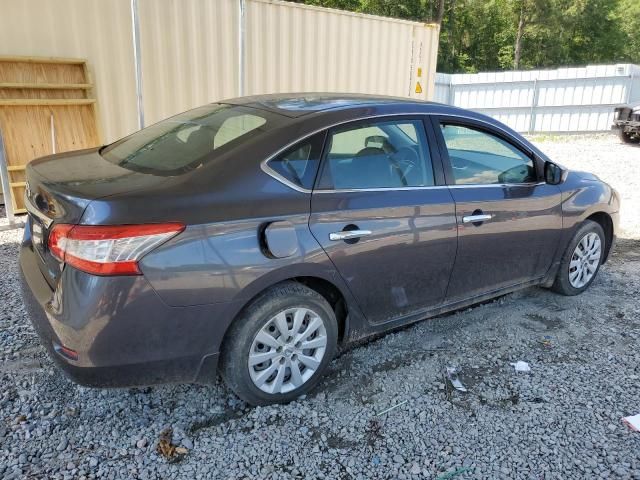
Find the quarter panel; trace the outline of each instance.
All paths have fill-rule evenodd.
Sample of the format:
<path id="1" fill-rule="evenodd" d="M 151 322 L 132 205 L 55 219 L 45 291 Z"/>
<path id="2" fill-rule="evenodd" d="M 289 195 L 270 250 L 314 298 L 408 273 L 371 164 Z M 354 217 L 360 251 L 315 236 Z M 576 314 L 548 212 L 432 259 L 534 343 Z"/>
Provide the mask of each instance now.
<path id="1" fill-rule="evenodd" d="M 239 307 L 233 303 L 191 307 L 168 307 L 158 296 L 143 276 L 122 276 L 104 277 L 91 275 L 68 266 L 63 271 L 55 289 L 50 288 L 37 268 L 37 260 L 27 237 L 21 246 L 20 261 L 24 289 L 29 290 L 24 299 L 30 305 L 31 318 L 45 345 L 55 360 L 61 359 L 54 349 L 54 342 L 72 349 L 78 353 L 78 359 L 72 362 L 74 367 L 83 368 L 91 367 L 108 368 L 123 366 L 142 366 L 165 361 L 186 362 L 190 367 L 180 373 L 175 371 L 180 380 L 193 381 L 200 361 L 204 355 L 216 353 L 231 315 Z M 104 379 L 108 383 L 118 383 L 118 379 Z"/>
<path id="2" fill-rule="evenodd" d="M 163 300 L 170 305 L 197 305 L 250 299 L 262 290 L 279 281 L 298 276 L 316 276 L 335 282 L 335 270 L 324 252 L 309 232 L 307 220 L 309 215 L 296 215 L 285 217 L 271 217 L 229 222 L 222 222 L 188 227 L 183 233 L 142 259 L 141 270 Z M 292 225 L 297 237 L 297 254 L 284 258 L 275 258 L 267 253 L 261 241 L 261 235 L 264 227 L 278 220 L 286 220 Z"/>

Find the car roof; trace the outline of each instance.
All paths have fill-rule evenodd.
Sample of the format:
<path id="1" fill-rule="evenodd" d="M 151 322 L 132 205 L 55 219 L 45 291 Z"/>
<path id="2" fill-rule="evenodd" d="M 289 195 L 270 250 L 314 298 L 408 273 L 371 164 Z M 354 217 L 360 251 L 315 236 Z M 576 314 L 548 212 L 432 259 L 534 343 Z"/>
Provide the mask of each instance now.
<path id="1" fill-rule="evenodd" d="M 397 115 L 422 115 L 429 114 L 450 116 L 479 121 L 492 126 L 515 138 L 529 149 L 544 158 L 544 154 L 515 131 L 491 117 L 479 112 L 441 103 L 402 97 L 347 93 L 307 92 L 309 93 L 285 93 L 249 96 L 220 101 L 216 103 L 241 106 L 264 111 L 290 119 L 272 133 L 276 137 L 275 144 L 285 136 L 290 140 L 299 140 L 318 131 L 355 120 Z"/>
<path id="2" fill-rule="evenodd" d="M 418 105 L 433 104 L 433 102 L 426 102 L 408 98 L 388 96 L 345 93 L 311 93 L 290 93 L 249 96 L 226 100 L 219 103 L 245 106 L 275 113 L 288 117 L 295 118 L 310 114 L 329 110 L 346 109 L 356 107 L 389 105 L 393 104 Z"/>

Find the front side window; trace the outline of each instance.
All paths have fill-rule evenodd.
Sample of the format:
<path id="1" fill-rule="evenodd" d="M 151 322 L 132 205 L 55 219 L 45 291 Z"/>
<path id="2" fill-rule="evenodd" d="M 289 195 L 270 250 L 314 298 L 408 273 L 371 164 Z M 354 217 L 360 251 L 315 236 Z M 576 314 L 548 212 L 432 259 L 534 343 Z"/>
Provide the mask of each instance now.
<path id="1" fill-rule="evenodd" d="M 501 184 L 513 184 L 537 182 L 537 177 L 533 160 L 511 144 L 500 138 L 484 131 L 464 126 L 448 124 L 442 124 L 441 129 L 447 149 L 456 185 Z"/>
<path id="2" fill-rule="evenodd" d="M 322 132 L 300 142 L 269 161 L 268 164 L 269 168 L 290 182 L 305 189 L 312 189 L 319 164 L 325 134 Z"/>
<path id="3" fill-rule="evenodd" d="M 241 142 L 246 141 L 272 127 L 277 120 L 265 112 L 240 106 L 214 104 L 197 108 L 170 118 L 148 127 L 103 148 L 100 152 L 104 158 L 124 168 L 139 172 L 167 176 L 182 174 L 198 167 Z"/>
<path id="4" fill-rule="evenodd" d="M 434 176 L 423 124 L 420 120 L 398 120 L 362 123 L 340 127 L 330 131 L 327 142 L 327 151 L 320 188 L 347 189 L 356 189 L 418 187 L 434 185 Z"/>

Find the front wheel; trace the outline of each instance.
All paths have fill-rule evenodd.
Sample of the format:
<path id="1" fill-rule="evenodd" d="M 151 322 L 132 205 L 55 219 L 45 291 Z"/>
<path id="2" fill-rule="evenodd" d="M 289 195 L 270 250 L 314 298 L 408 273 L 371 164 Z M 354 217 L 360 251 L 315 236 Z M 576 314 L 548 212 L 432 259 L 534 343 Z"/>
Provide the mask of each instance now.
<path id="1" fill-rule="evenodd" d="M 603 229 L 598 223 L 588 220 L 579 227 L 563 255 L 559 269 L 552 289 L 558 293 L 569 296 L 579 294 L 586 290 L 594 280 L 599 270 L 605 251 L 605 237 Z"/>
<path id="2" fill-rule="evenodd" d="M 227 385 L 242 399 L 251 405 L 263 405 L 289 402 L 311 390 L 319 381 L 336 351 L 338 331 L 335 313 L 325 298 L 315 291 L 301 284 L 288 281 L 267 291 L 246 308 L 240 318 L 236 319 L 225 339 L 222 349 L 220 372 Z"/>

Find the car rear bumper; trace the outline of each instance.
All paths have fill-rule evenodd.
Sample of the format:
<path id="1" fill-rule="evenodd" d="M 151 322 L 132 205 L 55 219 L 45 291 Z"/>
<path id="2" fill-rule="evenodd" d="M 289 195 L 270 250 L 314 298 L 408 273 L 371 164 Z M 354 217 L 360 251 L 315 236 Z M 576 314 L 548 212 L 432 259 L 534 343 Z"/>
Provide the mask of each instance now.
<path id="1" fill-rule="evenodd" d="M 185 307 L 170 307 L 163 302 L 143 276 L 97 277 L 65 266 L 55 290 L 51 289 L 38 267 L 39 256 L 32 248 L 30 238 L 26 234 L 20 252 L 20 269 L 23 298 L 32 323 L 46 349 L 57 364 L 71 379 L 83 385 L 101 387 L 123 387 L 175 382 L 211 383 L 215 381 L 219 348 L 225 331 L 236 310 L 234 303 L 223 303 Z"/>

